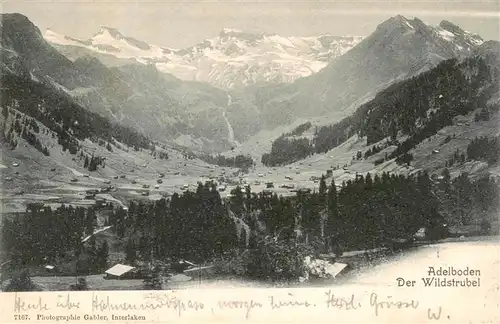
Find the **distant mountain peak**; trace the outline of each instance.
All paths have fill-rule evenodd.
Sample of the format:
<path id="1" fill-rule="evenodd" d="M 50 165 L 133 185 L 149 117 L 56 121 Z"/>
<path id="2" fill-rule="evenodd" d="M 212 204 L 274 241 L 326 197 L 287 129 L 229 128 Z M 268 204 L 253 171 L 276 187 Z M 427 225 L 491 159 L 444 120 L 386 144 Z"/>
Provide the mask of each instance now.
<path id="1" fill-rule="evenodd" d="M 92 38 L 93 39 L 100 36 L 109 34 L 111 37 L 119 40 L 124 38 L 123 34 L 116 28 L 105 26 L 101 26 L 99 32 L 95 34 L 94 35 Z"/>
<path id="2" fill-rule="evenodd" d="M 388 30 L 392 30 L 398 28 L 405 30 L 418 29 L 427 25 L 422 21 L 415 17 L 406 17 L 402 15 L 399 15 L 392 17 L 378 25 L 377 29 L 379 30 L 383 29 Z"/>
<path id="3" fill-rule="evenodd" d="M 114 46 L 117 44 L 112 44 L 113 42 L 118 41 L 123 41 L 129 44 L 130 46 L 138 48 L 142 50 L 147 50 L 151 49 L 150 45 L 144 42 L 131 37 L 125 36 L 116 28 L 105 26 L 101 26 L 100 31 L 93 36 L 90 41 L 97 44 L 98 43 Z"/>

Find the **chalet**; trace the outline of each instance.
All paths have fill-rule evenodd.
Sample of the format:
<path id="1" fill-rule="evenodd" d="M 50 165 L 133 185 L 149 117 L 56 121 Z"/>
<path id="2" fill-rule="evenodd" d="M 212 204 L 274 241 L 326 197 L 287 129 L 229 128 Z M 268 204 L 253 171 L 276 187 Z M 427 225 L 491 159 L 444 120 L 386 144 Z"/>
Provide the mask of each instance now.
<path id="1" fill-rule="evenodd" d="M 121 177 L 122 179 L 127 177 L 125 176 L 127 175 L 120 175 L 120 179 Z"/>
<path id="2" fill-rule="evenodd" d="M 266 188 L 274 188 L 274 183 L 272 182 L 267 182 L 266 184 Z"/>
<path id="3" fill-rule="evenodd" d="M 333 174 L 333 170 L 332 169 L 328 169 L 327 171 L 326 169 L 326 175 L 328 176 L 332 176 Z"/>
<path id="4" fill-rule="evenodd" d="M 73 178 L 69 181 L 74 182 L 78 182 L 78 179 L 77 178 Z"/>
<path id="5" fill-rule="evenodd" d="M 285 179 L 289 180 L 293 180 L 293 178 L 289 176 L 285 176 Z"/>
<path id="6" fill-rule="evenodd" d="M 159 184 L 163 183 L 162 179 L 158 179 L 157 182 Z"/>
<path id="7" fill-rule="evenodd" d="M 134 267 L 121 264 L 116 264 L 116 265 L 105 271 L 105 275 L 104 278 L 107 279 L 122 279 L 126 277 L 129 277 L 130 275 L 126 276 L 126 274 L 128 274 L 134 269 L 136 269 Z"/>
<path id="8" fill-rule="evenodd" d="M 52 272 L 53 272 L 53 271 L 55 268 L 55 266 L 51 265 L 47 265 L 44 267 L 47 271 Z"/>
<path id="9" fill-rule="evenodd" d="M 151 186 L 147 184 L 143 184 L 142 187 L 143 188 L 148 188 Z"/>

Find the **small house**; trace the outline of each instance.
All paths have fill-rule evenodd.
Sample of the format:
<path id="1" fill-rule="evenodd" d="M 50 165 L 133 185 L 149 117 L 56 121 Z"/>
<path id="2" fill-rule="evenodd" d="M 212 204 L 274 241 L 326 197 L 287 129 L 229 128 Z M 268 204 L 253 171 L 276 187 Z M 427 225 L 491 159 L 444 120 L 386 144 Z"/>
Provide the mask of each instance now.
<path id="1" fill-rule="evenodd" d="M 47 265 L 43 268 L 49 273 L 51 273 L 55 272 L 55 266 L 51 265 Z"/>
<path id="2" fill-rule="evenodd" d="M 126 265 L 120 264 L 116 264 L 116 265 L 105 271 L 105 279 L 120 279 L 126 274 L 135 269 L 134 267 Z"/>

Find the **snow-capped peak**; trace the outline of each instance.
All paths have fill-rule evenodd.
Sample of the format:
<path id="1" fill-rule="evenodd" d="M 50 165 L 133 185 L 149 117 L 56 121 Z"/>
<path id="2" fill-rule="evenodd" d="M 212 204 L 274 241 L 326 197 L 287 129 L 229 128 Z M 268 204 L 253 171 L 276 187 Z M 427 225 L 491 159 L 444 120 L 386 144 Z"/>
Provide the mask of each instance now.
<path id="1" fill-rule="evenodd" d="M 115 28 L 105 26 L 101 26 L 100 31 L 93 36 L 92 39 L 99 38 L 111 38 L 119 40 L 124 38 L 124 36 Z"/>
<path id="2" fill-rule="evenodd" d="M 50 43 L 61 45 L 74 46 L 82 46 L 82 43 L 79 41 L 70 37 L 60 34 L 50 29 L 46 29 L 45 33 L 43 34 L 43 38 Z"/>
<path id="3" fill-rule="evenodd" d="M 259 82 L 272 82 L 276 83 L 291 82 L 300 77 L 307 76 L 320 70 L 335 58 L 343 54 L 362 40 L 362 37 L 327 36 L 307 37 L 285 37 L 274 34 L 246 32 L 235 28 L 224 28 L 218 36 L 204 40 L 198 44 L 181 50 L 171 49 L 146 43 L 130 37 L 126 36 L 114 28 L 104 26 L 90 40 L 81 41 L 60 35 L 48 30 L 45 35 L 46 40 L 54 44 L 80 46 L 96 54 L 105 54 L 120 58 L 133 59 L 143 64 L 154 64 L 159 71 L 171 74 L 181 79 L 208 82 L 218 87 L 229 88 L 248 85 Z"/>
<path id="4" fill-rule="evenodd" d="M 481 45 L 484 41 L 479 35 L 465 31 L 458 26 L 448 21 L 443 20 L 439 25 L 435 27 L 438 32 L 442 35 L 445 40 L 451 41 L 457 38 L 461 38 L 461 40 L 467 42 L 472 44 L 470 45 Z"/>

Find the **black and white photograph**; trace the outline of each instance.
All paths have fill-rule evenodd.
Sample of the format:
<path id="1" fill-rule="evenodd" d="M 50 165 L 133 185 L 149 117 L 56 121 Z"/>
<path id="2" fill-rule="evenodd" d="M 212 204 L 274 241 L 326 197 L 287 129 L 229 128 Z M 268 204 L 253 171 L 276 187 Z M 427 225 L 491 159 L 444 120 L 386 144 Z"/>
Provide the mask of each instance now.
<path id="1" fill-rule="evenodd" d="M 497 1 L 118 1 L 3 1 L 1 10 L 0 153 L 0 283 L 2 292 L 139 291 L 238 288 L 322 288 L 372 284 L 448 290 L 481 287 L 498 289 L 500 188 L 500 13 Z M 484 277 L 496 268 L 496 281 Z"/>

